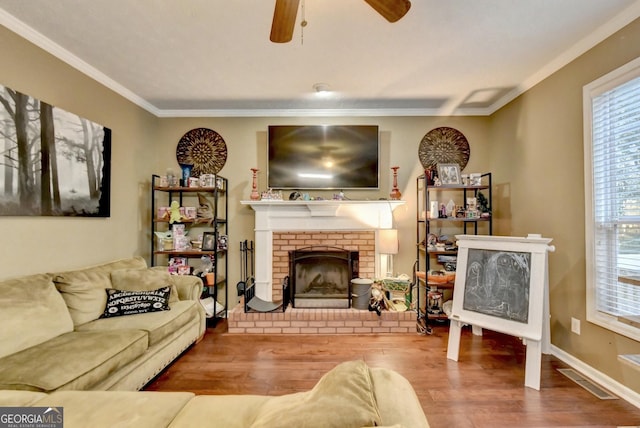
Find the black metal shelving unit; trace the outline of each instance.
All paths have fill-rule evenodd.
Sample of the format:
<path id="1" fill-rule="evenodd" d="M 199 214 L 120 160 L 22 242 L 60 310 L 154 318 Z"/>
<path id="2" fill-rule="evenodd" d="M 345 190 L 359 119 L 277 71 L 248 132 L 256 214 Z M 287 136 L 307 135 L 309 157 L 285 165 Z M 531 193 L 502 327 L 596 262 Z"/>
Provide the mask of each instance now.
<path id="1" fill-rule="evenodd" d="M 429 312 L 429 303 L 427 295 L 421 296 L 421 289 L 424 288 L 424 293 L 435 290 L 453 290 L 454 282 L 440 283 L 428 283 L 428 273 L 435 264 L 444 262 L 438 262 L 438 256 L 457 256 L 457 249 L 434 249 L 428 245 L 428 240 L 431 233 L 439 236 L 442 229 L 459 234 L 493 234 L 493 213 L 488 217 L 479 217 L 472 218 L 452 216 L 444 218 L 429 218 L 430 203 L 435 195 L 440 202 L 442 197 L 455 201 L 457 205 L 466 206 L 467 197 L 477 197 L 480 192 L 485 191 L 489 209 L 492 210 L 492 173 L 483 173 L 481 177 L 481 185 L 445 185 L 437 186 L 428 183 L 424 174 L 416 178 L 416 262 L 415 266 L 416 276 L 416 309 L 418 321 L 423 320 L 425 325 L 429 326 L 429 320 L 440 321 L 445 321 L 448 317 L 443 313 L 434 314 Z M 425 299 L 425 307 L 421 308 L 421 298 Z M 458 204 L 461 198 L 462 204 Z M 425 273 L 423 277 L 419 273 Z"/>
<path id="2" fill-rule="evenodd" d="M 227 281 L 228 263 L 228 199 L 226 193 L 228 186 L 228 179 L 215 174 L 214 181 L 215 185 L 210 187 L 160 186 L 160 176 L 153 174 L 151 182 L 151 266 L 167 265 L 170 259 L 176 257 L 183 257 L 189 260 L 198 259 L 205 255 L 212 258 L 214 279 L 212 285 L 207 286 L 203 277 L 203 293 L 202 298 L 211 297 L 225 308 L 219 311 L 214 308 L 213 321 L 226 316 L 228 300 L 228 285 Z M 159 217 L 158 209 L 164 206 L 169 207 L 172 201 L 177 200 L 181 206 L 199 207 L 198 193 L 204 195 L 212 204 L 212 218 L 208 221 L 204 222 L 194 219 L 182 219 L 180 223 L 184 224 L 187 230 L 201 230 L 214 232 L 216 248 L 212 250 L 189 249 L 181 250 L 160 248 L 155 232 L 170 230 L 171 225 L 167 218 Z"/>

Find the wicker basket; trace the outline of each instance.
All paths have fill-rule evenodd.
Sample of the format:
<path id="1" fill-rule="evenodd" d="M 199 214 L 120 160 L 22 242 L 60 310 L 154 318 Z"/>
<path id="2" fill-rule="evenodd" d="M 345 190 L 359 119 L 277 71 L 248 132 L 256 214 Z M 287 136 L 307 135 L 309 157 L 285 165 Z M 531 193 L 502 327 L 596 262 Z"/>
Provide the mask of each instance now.
<path id="1" fill-rule="evenodd" d="M 402 292 L 403 295 L 409 292 L 410 284 L 410 280 L 401 280 L 393 278 L 386 278 L 381 281 L 383 285 L 384 290 L 391 292 Z"/>
<path id="2" fill-rule="evenodd" d="M 405 280 L 394 278 L 386 278 L 381 281 L 383 285 L 383 289 L 388 293 L 389 300 L 397 305 L 396 310 L 399 310 L 399 303 L 404 303 L 403 311 L 411 307 L 410 283 L 409 279 Z"/>

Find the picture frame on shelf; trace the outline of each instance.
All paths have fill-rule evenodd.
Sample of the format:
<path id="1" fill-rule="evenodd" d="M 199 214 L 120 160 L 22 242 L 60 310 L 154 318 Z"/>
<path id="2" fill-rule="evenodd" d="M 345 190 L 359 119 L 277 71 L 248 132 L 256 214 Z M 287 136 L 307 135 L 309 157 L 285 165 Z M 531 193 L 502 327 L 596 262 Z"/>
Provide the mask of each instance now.
<path id="1" fill-rule="evenodd" d="M 218 238 L 218 249 L 221 250 L 226 251 L 228 248 L 228 236 L 226 235 L 220 235 Z"/>
<path id="2" fill-rule="evenodd" d="M 437 164 L 438 173 L 438 177 L 440 181 L 441 185 L 461 185 L 461 181 L 460 166 L 457 164 Z"/>
<path id="3" fill-rule="evenodd" d="M 475 197 L 467 197 L 467 202 L 466 200 L 467 206 L 467 210 L 471 211 L 475 211 L 478 209 L 477 198 Z"/>
<path id="4" fill-rule="evenodd" d="M 217 242 L 215 236 L 215 232 L 204 232 L 203 234 L 201 250 L 204 251 L 215 251 L 217 248 Z"/>
<path id="5" fill-rule="evenodd" d="M 480 173 L 473 173 L 469 174 L 469 185 L 474 186 L 481 186 L 482 184 L 482 174 Z"/>
<path id="6" fill-rule="evenodd" d="M 197 217 L 197 208 L 195 207 L 184 207 L 185 209 L 185 217 L 190 220 L 195 220 Z"/>

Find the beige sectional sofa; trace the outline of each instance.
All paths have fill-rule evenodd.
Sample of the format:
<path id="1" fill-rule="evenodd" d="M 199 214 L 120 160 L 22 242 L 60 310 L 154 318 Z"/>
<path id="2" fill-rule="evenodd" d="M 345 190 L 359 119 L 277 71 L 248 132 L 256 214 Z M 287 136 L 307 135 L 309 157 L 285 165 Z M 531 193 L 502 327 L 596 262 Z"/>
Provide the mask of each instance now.
<path id="1" fill-rule="evenodd" d="M 50 394 L 27 391 L 0 391 L 0 406 L 28 406 L 46 409 L 50 407 L 62 408 L 65 428 L 103 427 L 172 428 L 212 427 L 229 428 L 289 428 L 293 427 L 320 428 L 355 428 L 381 426 L 400 428 L 428 428 L 428 423 L 415 392 L 408 380 L 396 372 L 385 368 L 370 368 L 362 360 L 341 363 L 325 374 L 311 391 L 277 396 L 239 395 L 195 395 L 188 392 L 66 391 L 57 391 Z"/>
<path id="2" fill-rule="evenodd" d="M 144 259 L 135 257 L 78 270 L 25 276 L 0 282 L 0 389 L 35 391 L 48 393 L 61 390 L 139 390 L 187 348 L 204 335 L 206 321 L 204 311 L 199 302 L 202 286 L 199 278 L 186 276 L 171 276 L 163 269 L 148 268 Z M 168 310 L 105 318 L 101 318 L 107 302 L 107 289 L 117 289 L 135 293 L 153 290 L 169 286 Z"/>
<path id="3" fill-rule="evenodd" d="M 201 280 L 187 276 L 169 276 L 163 268 L 148 268 L 143 258 L 132 258 L 72 271 L 33 275 L 0 281 L 0 407 L 31 407 L 43 412 L 56 408 L 62 411 L 65 428 L 135 427 L 140 428 L 243 427 L 355 427 L 386 426 L 414 428 L 429 427 L 416 394 L 408 380 L 392 370 L 368 367 L 363 361 L 345 362 L 328 371 L 311 391 L 280 396 L 232 395 L 196 395 L 190 392 L 165 392 L 137 391 L 204 334 L 206 322 L 204 311 L 198 300 L 201 292 Z M 166 287 L 168 310 L 103 318 L 107 304 L 107 294 L 119 290 L 142 294 Z"/>

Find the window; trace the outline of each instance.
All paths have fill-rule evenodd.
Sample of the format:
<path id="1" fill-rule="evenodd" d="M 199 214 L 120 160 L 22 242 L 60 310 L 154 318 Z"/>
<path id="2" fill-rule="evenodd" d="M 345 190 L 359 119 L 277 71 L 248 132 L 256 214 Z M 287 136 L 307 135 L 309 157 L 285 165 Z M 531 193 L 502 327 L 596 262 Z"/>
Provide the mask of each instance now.
<path id="1" fill-rule="evenodd" d="M 640 57 L 622 67 L 585 86 L 583 94 L 584 101 L 586 238 L 587 288 L 587 320 L 636 340 L 640 340 Z"/>

